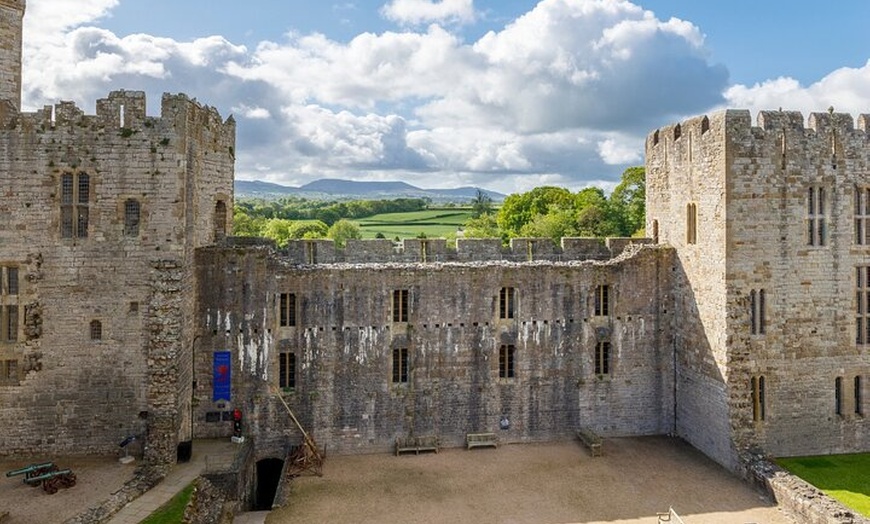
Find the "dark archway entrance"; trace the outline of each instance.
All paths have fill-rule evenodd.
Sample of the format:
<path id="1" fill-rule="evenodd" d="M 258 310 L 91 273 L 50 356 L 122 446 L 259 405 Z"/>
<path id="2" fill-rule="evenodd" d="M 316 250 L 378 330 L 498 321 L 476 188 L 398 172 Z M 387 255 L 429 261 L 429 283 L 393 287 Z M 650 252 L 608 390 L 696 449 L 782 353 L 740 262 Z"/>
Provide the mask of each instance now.
<path id="1" fill-rule="evenodd" d="M 254 506 L 254 511 L 267 511 L 272 509 L 272 505 L 279 485 L 284 464 L 283 460 L 271 458 L 258 461 L 256 465 L 256 488 Z"/>

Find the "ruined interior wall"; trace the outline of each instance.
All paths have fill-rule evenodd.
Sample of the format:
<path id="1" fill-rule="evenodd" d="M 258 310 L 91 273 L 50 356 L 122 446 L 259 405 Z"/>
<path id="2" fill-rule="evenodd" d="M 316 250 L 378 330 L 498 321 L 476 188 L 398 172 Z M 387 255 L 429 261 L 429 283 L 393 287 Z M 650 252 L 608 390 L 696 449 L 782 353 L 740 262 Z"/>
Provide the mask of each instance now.
<path id="1" fill-rule="evenodd" d="M 869 265 L 870 246 L 855 243 L 855 193 L 870 186 L 870 147 L 866 128 L 869 116 L 860 116 L 857 130 L 850 114 L 811 114 L 808 120 L 796 112 L 769 111 L 760 113 L 756 128 L 752 126 L 747 112 L 731 128 L 728 147 L 732 152 L 729 167 L 729 261 L 728 266 L 732 383 L 736 445 L 743 448 L 757 447 L 775 456 L 857 452 L 870 450 L 870 435 L 864 415 L 855 413 L 854 376 L 862 376 L 865 401 L 870 371 L 870 358 L 862 345 L 856 345 L 856 267 Z M 810 186 L 824 188 L 826 238 L 822 246 L 807 245 L 807 197 Z M 750 329 L 750 291 L 765 289 L 765 333 L 752 335 Z M 765 420 L 753 420 L 751 381 L 752 376 L 765 378 Z M 835 413 L 835 377 L 843 377 L 842 416 Z"/>
<path id="2" fill-rule="evenodd" d="M 695 118 L 659 129 L 648 137 L 646 145 L 646 189 L 647 229 L 661 243 L 675 247 L 678 262 L 674 279 L 675 309 L 676 416 L 675 433 L 726 467 L 736 468 L 737 458 L 731 443 L 728 389 L 729 357 L 726 336 L 726 243 L 725 140 L 726 112 Z M 697 207 L 696 243 L 689 242 L 687 221 L 688 203 Z"/>
<path id="3" fill-rule="evenodd" d="M 311 265 L 288 265 L 265 249 L 207 249 L 199 251 L 201 344 L 198 353 L 197 435 L 225 435 L 232 425 L 214 417 L 214 413 L 243 405 L 259 447 L 299 441 L 298 433 L 270 387 L 278 386 L 278 353 L 292 350 L 298 357 L 297 388 L 282 393 L 300 421 L 329 451 L 350 452 L 388 450 L 399 435 L 438 435 L 446 446 L 462 445 L 466 432 L 495 431 L 504 442 L 524 442 L 568 437 L 576 427 L 589 427 L 607 436 L 667 433 L 672 425 L 671 323 L 668 318 L 673 260 L 669 249 L 645 249 L 622 261 L 561 264 L 537 263 Z M 233 403 L 212 403 L 209 348 L 233 351 Z M 298 326 L 281 327 L 277 318 L 277 294 L 295 292 L 298 304 Z M 501 286 L 517 288 L 518 308 L 514 319 L 498 319 L 498 297 Z M 409 349 L 410 373 L 408 383 L 392 383 L 392 353 L 395 348 Z M 595 376 L 593 360 L 597 341 L 610 340 L 612 370 L 609 377 Z M 598 318 L 593 313 L 593 295 L 596 284 L 611 285 L 612 315 Z M 392 290 L 409 289 L 409 322 L 392 322 Z M 499 347 L 503 344 L 516 346 L 515 378 L 499 378 Z M 510 419 L 510 430 L 498 429 L 502 415 Z M 210 410 L 213 422 L 205 421 Z"/>
<path id="4" fill-rule="evenodd" d="M 184 172 L 179 170 L 185 157 L 178 130 L 171 119 L 146 117 L 144 94 L 137 92 L 117 92 L 98 102 L 96 115 L 86 115 L 69 102 L 32 113 L 7 114 L 0 128 L 0 213 L 0 264 L 20 268 L 21 306 L 32 306 L 31 322 L 42 327 L 28 335 L 23 321 L 17 343 L 0 343 L 0 360 L 19 361 L 18 385 L 0 385 L 0 415 L 6 422 L 0 429 L 0 453 L 66 452 L 89 453 L 115 452 L 119 441 L 130 434 L 145 435 L 154 396 L 162 394 L 148 383 L 155 369 L 149 368 L 149 315 L 153 315 L 153 262 L 160 260 L 183 261 L 187 236 L 184 227 Z M 89 177 L 87 238 L 61 238 L 61 181 L 64 174 Z M 138 237 L 124 235 L 124 203 L 134 198 L 142 205 Z M 102 328 L 101 340 L 91 340 L 90 321 L 100 321 Z"/>

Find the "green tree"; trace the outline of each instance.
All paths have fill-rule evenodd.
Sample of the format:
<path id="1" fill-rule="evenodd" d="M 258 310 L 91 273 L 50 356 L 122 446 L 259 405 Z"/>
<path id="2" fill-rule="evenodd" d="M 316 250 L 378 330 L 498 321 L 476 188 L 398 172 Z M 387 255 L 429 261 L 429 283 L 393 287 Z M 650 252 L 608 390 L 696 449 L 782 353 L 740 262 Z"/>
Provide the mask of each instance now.
<path id="1" fill-rule="evenodd" d="M 305 221 L 295 221 L 289 229 L 290 239 L 319 239 L 326 238 L 328 233 L 328 226 L 323 222 L 319 220 L 309 220 Z"/>
<path id="2" fill-rule="evenodd" d="M 345 219 L 340 219 L 330 227 L 327 233 L 327 237 L 334 240 L 339 247 L 344 247 L 348 239 L 358 239 L 362 238 L 360 227 L 357 224 Z"/>
<path id="3" fill-rule="evenodd" d="M 578 236 L 577 222 L 573 209 L 557 208 L 545 214 L 538 214 L 528 223 L 521 230 L 521 235 L 526 237 L 545 238 L 551 238 L 557 245 L 562 237 Z"/>
<path id="4" fill-rule="evenodd" d="M 491 214 L 484 214 L 476 218 L 470 218 L 464 225 L 464 238 L 501 238 L 502 234 L 499 228 L 495 215 Z"/>
<path id="5" fill-rule="evenodd" d="M 510 238 L 518 236 L 523 226 L 531 222 L 536 215 L 545 215 L 553 209 L 569 209 L 573 207 L 574 197 L 571 192 L 564 188 L 549 186 L 544 186 L 533 189 L 529 192 L 509 195 L 500 208 L 496 217 L 500 229 Z"/>
<path id="6" fill-rule="evenodd" d="M 472 200 L 472 218 L 478 218 L 484 215 L 488 215 L 492 213 L 492 198 L 488 195 L 479 189 L 476 190 L 476 195 Z"/>
<path id="7" fill-rule="evenodd" d="M 610 199 L 611 205 L 622 221 L 622 236 L 629 236 L 642 234 L 645 224 L 645 167 L 630 167 L 623 172 L 621 180 L 612 193 Z"/>
<path id="8" fill-rule="evenodd" d="M 283 219 L 270 219 L 266 221 L 260 233 L 264 237 L 274 240 L 279 247 L 286 247 L 288 240 L 292 238 L 291 233 L 291 229 L 294 225 L 294 221 Z"/>

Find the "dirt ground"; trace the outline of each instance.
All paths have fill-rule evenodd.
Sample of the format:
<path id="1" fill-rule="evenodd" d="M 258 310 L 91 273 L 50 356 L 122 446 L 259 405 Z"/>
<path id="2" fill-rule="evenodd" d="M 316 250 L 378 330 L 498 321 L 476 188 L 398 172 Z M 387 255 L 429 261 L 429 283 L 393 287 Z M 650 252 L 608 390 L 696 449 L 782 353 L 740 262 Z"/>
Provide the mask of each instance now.
<path id="1" fill-rule="evenodd" d="M 436 454 L 337 456 L 327 458 L 323 477 L 302 477 L 294 480 L 287 506 L 270 513 L 266 524 L 384 523 L 563 524 L 567 523 L 656 524 L 656 512 L 666 512 L 671 505 L 687 524 L 789 524 L 793 523 L 766 498 L 683 442 L 665 437 L 606 439 L 603 457 L 592 457 L 579 442 L 532 445 L 508 445 L 493 449 L 448 449 Z"/>
<path id="2" fill-rule="evenodd" d="M 8 520 L 3 520 L 2 524 L 47 524 L 60 523 L 105 500 L 133 476 L 135 464 L 127 465 L 120 464 L 116 455 L 111 457 L 58 457 L 4 458 L 0 459 L 0 470 L 3 474 L 0 478 L 0 516 L 5 512 L 9 513 Z M 35 463 L 47 462 L 52 461 L 62 469 L 70 468 L 77 477 L 77 484 L 71 488 L 63 489 L 52 495 L 47 494 L 41 487 L 32 487 L 22 482 L 23 476 L 6 477 L 4 473 Z"/>

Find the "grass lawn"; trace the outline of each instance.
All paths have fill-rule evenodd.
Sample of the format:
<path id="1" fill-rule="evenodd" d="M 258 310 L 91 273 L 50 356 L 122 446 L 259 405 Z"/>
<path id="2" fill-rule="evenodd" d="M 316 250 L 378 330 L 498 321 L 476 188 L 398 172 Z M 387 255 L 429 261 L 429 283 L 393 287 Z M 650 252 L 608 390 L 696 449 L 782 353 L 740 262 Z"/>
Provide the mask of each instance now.
<path id="1" fill-rule="evenodd" d="M 456 232 L 471 216 L 471 208 L 431 208 L 424 211 L 401 213 L 386 213 L 354 221 L 360 225 L 363 238 L 375 238 L 378 232 L 391 239 L 397 236 L 401 238 L 414 238 L 424 233 L 427 238 L 454 237 Z"/>
<path id="2" fill-rule="evenodd" d="M 185 508 L 189 501 L 193 490 L 193 484 L 190 484 L 177 494 L 167 503 L 144 520 L 140 524 L 176 524 L 182 522 Z"/>
<path id="3" fill-rule="evenodd" d="M 778 464 L 842 503 L 865 516 L 870 517 L 870 453 L 857 454 L 805 457 L 785 458 L 775 460 Z"/>

